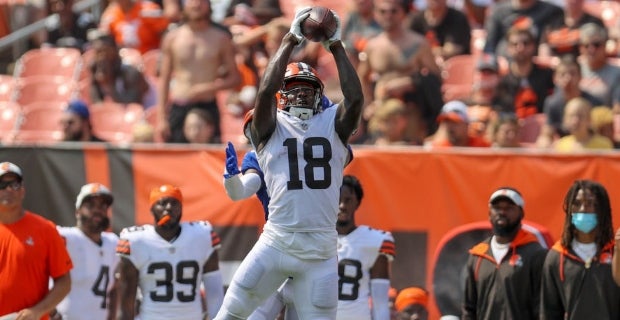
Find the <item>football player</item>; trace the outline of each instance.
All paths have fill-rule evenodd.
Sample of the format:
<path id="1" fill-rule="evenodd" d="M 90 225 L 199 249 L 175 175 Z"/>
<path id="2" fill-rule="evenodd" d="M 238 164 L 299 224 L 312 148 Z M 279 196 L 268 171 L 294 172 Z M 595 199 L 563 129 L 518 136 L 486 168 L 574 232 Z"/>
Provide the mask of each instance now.
<path id="1" fill-rule="evenodd" d="M 200 283 L 205 287 L 207 311 L 209 318 L 214 317 L 220 307 L 223 296 L 223 284 L 217 251 L 220 247 L 220 240 L 209 222 L 204 221 L 194 222 L 180 222 L 182 215 L 182 194 L 180 188 L 170 185 L 163 185 L 151 191 L 149 201 L 155 224 L 126 228 L 121 232 L 117 252 L 121 257 L 119 268 L 120 272 L 119 289 L 121 319 L 133 319 L 134 315 L 137 286 L 141 290 L 143 298 L 139 312 L 142 319 L 164 320 L 171 319 L 179 320 L 202 319 L 202 298 L 200 292 Z"/>
<path id="2" fill-rule="evenodd" d="M 90 183 L 81 187 L 75 203 L 77 226 L 69 227 L 57 227 L 59 233 L 65 240 L 66 246 L 73 262 L 74 267 L 71 271 L 72 284 L 70 293 L 56 306 L 56 312 L 51 312 L 52 319 L 60 319 L 69 320 L 86 318 L 96 320 L 112 319 L 116 314 L 116 297 L 114 287 L 114 273 L 119 260 L 115 253 L 118 238 L 113 232 L 106 232 L 110 223 L 108 212 L 114 198 L 107 187 L 98 183 Z"/>

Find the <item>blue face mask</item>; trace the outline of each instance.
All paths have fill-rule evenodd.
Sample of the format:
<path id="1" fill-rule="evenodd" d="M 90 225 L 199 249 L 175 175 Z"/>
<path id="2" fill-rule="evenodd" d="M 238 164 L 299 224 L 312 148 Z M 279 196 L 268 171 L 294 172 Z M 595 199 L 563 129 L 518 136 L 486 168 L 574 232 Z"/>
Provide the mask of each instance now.
<path id="1" fill-rule="evenodd" d="M 584 233 L 589 233 L 596 227 L 597 223 L 597 213 L 590 213 L 578 212 L 572 214 L 572 218 L 571 222 L 578 230 Z"/>

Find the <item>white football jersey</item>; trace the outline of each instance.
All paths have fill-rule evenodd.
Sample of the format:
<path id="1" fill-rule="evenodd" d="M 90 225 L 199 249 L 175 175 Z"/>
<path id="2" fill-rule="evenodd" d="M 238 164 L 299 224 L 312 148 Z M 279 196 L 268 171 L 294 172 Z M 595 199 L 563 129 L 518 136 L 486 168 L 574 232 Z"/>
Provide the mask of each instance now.
<path id="1" fill-rule="evenodd" d="M 101 236 L 102 240 L 101 246 L 88 238 L 78 227 L 57 227 L 60 234 L 65 240 L 67 249 L 73 262 L 73 268 L 70 272 L 72 284 L 70 293 L 55 307 L 65 320 L 87 319 L 102 320 L 107 318 L 107 309 L 109 301 L 107 294 L 114 282 L 114 274 L 119 258 L 115 253 L 118 238 L 114 233 L 103 232 Z"/>
<path id="2" fill-rule="evenodd" d="M 264 233 L 270 245 L 301 258 L 308 259 L 317 258 L 322 259 L 334 257 L 337 234 L 335 230 L 341 184 L 348 155 L 348 150 L 335 131 L 335 117 L 337 108 L 329 108 L 307 120 L 302 120 L 282 110 L 278 110 L 275 130 L 263 149 L 257 152 L 258 162 L 264 173 L 265 183 L 270 196 L 269 211 L 269 219 L 264 228 Z M 286 236 L 295 231 L 294 237 Z"/>
<path id="3" fill-rule="evenodd" d="M 197 222 L 182 222 L 180 236 L 170 243 L 158 235 L 153 225 L 124 228 L 120 235 L 118 255 L 128 258 L 139 271 L 139 285 L 143 298 L 140 311 L 141 319 L 157 320 L 172 319 L 182 320 L 187 319 L 202 319 L 202 309 L 200 288 L 203 272 L 203 266 L 215 250 L 220 248 L 220 239 L 208 222 L 204 221 Z"/>
<path id="4" fill-rule="evenodd" d="M 390 232 L 381 231 L 367 226 L 361 225 L 349 234 L 338 237 L 338 258 L 339 264 L 338 268 L 339 278 L 339 296 L 337 316 L 338 320 L 371 320 L 371 312 L 369 303 L 370 293 L 370 271 L 379 255 L 385 255 L 389 261 L 393 260 L 395 253 L 394 239 Z"/>

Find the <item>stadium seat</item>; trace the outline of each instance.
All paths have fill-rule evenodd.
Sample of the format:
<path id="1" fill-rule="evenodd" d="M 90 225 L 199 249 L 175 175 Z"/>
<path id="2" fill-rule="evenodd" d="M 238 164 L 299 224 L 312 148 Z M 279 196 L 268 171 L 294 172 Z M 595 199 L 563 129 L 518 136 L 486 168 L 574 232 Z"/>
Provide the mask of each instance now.
<path id="1" fill-rule="evenodd" d="M 72 79 L 77 79 L 81 65 L 81 54 L 79 50 L 70 48 L 42 48 L 40 49 L 32 49 L 23 54 L 16 63 L 14 74 L 17 77 L 22 78 L 34 76 L 60 76 Z"/>
<path id="2" fill-rule="evenodd" d="M 15 86 L 15 81 L 13 76 L 7 75 L 0 75 L 0 101 L 10 101 L 14 91 L 13 90 Z"/>
<path id="3" fill-rule="evenodd" d="M 472 84 L 451 84 L 453 85 L 448 84 L 442 86 L 443 97 L 444 101 L 458 100 L 462 100 L 470 98 L 472 91 Z"/>
<path id="4" fill-rule="evenodd" d="M 59 110 L 65 110 L 67 107 L 67 101 L 36 101 L 28 104 L 20 105 L 21 111 L 24 112 L 34 109 L 42 109 L 47 108 Z"/>
<path id="5" fill-rule="evenodd" d="M 91 113 L 91 121 L 94 133 L 101 138 L 110 142 L 131 142 L 132 138 L 133 126 L 144 118 L 144 112 L 143 107 L 139 104 L 122 104 L 111 102 L 103 102 L 101 103 L 93 104 L 89 109 Z"/>
<path id="6" fill-rule="evenodd" d="M 467 85 L 471 86 L 472 83 L 478 57 L 472 55 L 456 55 L 444 61 L 442 73 L 443 85 Z"/>
<path id="7" fill-rule="evenodd" d="M 16 129 L 19 124 L 20 116 L 20 106 L 14 103 L 6 101 L 0 101 L 0 139 L 3 143 L 7 143 L 12 142 Z"/>
<path id="8" fill-rule="evenodd" d="M 17 79 L 15 91 L 12 101 L 16 102 L 21 105 L 25 105 L 42 101 L 46 102 L 53 101 L 67 101 L 75 97 L 77 89 L 77 84 L 70 78 L 59 76 L 34 76 L 30 77 Z"/>
<path id="9" fill-rule="evenodd" d="M 50 108 L 47 106 L 37 108 L 33 107 L 23 111 L 23 118 L 16 133 L 14 140 L 15 143 L 50 143 L 60 141 L 62 138 L 62 133 L 60 121 L 64 111 L 58 108 Z"/>
<path id="10" fill-rule="evenodd" d="M 526 143 L 535 143 L 540 133 L 541 128 L 546 122 L 547 115 L 543 113 L 539 113 L 527 117 L 521 120 L 521 127 L 519 133 L 519 141 Z"/>
<path id="11" fill-rule="evenodd" d="M 123 62 L 123 63 L 135 66 L 136 67 L 141 70 L 142 70 L 143 66 L 143 62 L 142 55 L 137 49 L 131 48 L 123 48 L 119 49 L 119 54 Z"/>
<path id="12" fill-rule="evenodd" d="M 487 34 L 485 29 L 477 28 L 473 29 L 471 29 L 471 40 L 470 45 L 471 43 L 470 50 L 472 55 L 478 56 L 482 54 L 486 40 Z"/>

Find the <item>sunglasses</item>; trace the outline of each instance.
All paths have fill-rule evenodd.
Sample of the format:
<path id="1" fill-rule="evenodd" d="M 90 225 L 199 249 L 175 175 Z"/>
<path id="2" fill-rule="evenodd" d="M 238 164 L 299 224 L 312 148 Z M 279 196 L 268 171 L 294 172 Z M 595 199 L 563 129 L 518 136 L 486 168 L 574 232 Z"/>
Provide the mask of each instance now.
<path id="1" fill-rule="evenodd" d="M 5 190 L 8 186 L 11 190 L 15 191 L 21 188 L 22 184 L 21 181 L 15 180 L 10 180 L 8 181 L 0 181 L 0 190 Z"/>
<path id="2" fill-rule="evenodd" d="M 592 47 L 596 49 L 602 48 L 601 47 L 605 44 L 602 42 L 592 42 L 590 43 L 584 43 L 580 44 L 581 46 L 582 47 L 588 49 L 586 48 Z"/>

